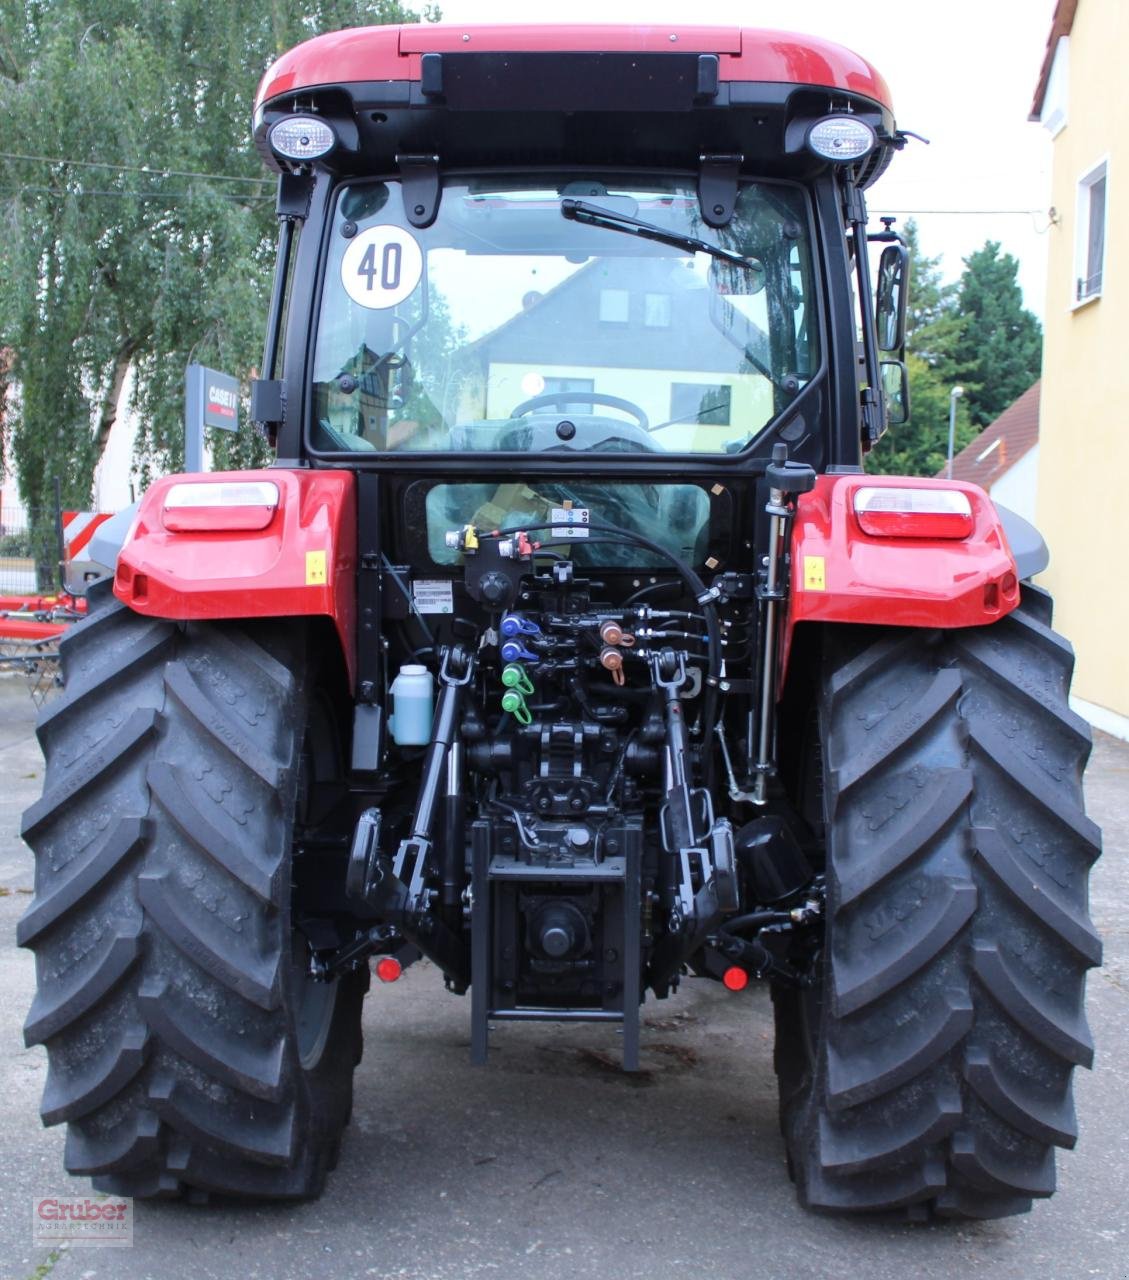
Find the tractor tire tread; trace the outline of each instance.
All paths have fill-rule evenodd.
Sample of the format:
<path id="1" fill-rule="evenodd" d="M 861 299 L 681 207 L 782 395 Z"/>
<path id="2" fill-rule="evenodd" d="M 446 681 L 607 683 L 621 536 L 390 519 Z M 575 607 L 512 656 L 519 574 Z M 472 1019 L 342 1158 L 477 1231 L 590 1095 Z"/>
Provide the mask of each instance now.
<path id="1" fill-rule="evenodd" d="M 367 972 L 340 981 L 325 1051 L 308 1065 L 299 1058 L 291 960 L 289 844 L 296 795 L 306 692 L 301 624 L 172 623 L 141 618 L 99 587 L 91 595 L 89 616 L 71 629 L 61 644 L 62 692 L 37 727 L 47 762 L 43 797 L 26 812 L 22 831 L 36 855 L 36 893 L 19 926 L 18 940 L 36 954 L 38 990 L 25 1027 L 26 1041 L 47 1047 L 48 1073 L 42 1108 L 44 1123 L 66 1123 L 65 1167 L 116 1194 L 207 1200 L 211 1196 L 302 1199 L 319 1194 L 351 1109 L 353 1068 L 359 1053 L 361 1004 Z"/>
<path id="2" fill-rule="evenodd" d="M 819 707 L 827 838 L 827 940 L 821 956 L 822 982 L 800 1017 L 801 996 L 776 992 L 782 1127 L 790 1163 L 802 1203 L 822 1211 L 972 1219 L 1022 1213 L 1055 1188 L 1055 1147 L 1073 1147 L 1078 1133 L 1069 1079 L 1074 1065 L 1091 1066 L 1094 1048 L 1083 1008 L 1085 972 L 1101 961 L 1101 941 L 1088 914 L 1087 873 L 1100 851 L 1100 831 L 1084 812 L 1081 781 L 1090 748 L 1090 728 L 1067 705 L 1074 652 L 1051 628 L 1050 597 L 1025 584 L 1019 608 L 992 626 L 950 632 L 828 627 Z"/>

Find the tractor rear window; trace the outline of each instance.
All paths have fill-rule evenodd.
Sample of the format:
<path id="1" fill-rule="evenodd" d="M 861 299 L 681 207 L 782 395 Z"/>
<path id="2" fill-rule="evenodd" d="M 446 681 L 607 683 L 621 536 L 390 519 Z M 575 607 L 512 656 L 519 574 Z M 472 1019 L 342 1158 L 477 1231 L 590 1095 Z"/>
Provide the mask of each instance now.
<path id="1" fill-rule="evenodd" d="M 567 520 L 567 509 L 583 515 L 583 522 L 610 523 L 653 540 L 690 564 L 701 565 L 708 552 L 710 501 L 704 489 L 690 484 L 629 484 L 571 480 L 530 485 L 523 481 L 495 484 L 468 483 L 435 485 L 426 495 L 427 554 L 438 565 L 462 564 L 462 552 L 446 547 L 445 532 L 471 524 L 480 529 L 527 527 L 541 529 L 534 537 L 558 540 L 555 549 L 580 567 L 629 567 L 639 569 L 661 567 L 668 563 L 661 557 L 630 543 L 554 533 L 542 526 Z"/>
<path id="2" fill-rule="evenodd" d="M 742 450 L 781 412 L 819 369 L 818 326 L 805 205 L 799 190 L 782 184 L 746 184 L 730 225 L 717 231 L 702 222 L 695 185 L 690 179 L 551 180 L 539 175 L 519 180 L 488 178 L 446 184 L 437 220 L 424 231 L 410 227 L 396 181 L 353 183 L 338 191 L 314 352 L 313 445 L 330 452 L 600 452 L 722 454 Z"/>

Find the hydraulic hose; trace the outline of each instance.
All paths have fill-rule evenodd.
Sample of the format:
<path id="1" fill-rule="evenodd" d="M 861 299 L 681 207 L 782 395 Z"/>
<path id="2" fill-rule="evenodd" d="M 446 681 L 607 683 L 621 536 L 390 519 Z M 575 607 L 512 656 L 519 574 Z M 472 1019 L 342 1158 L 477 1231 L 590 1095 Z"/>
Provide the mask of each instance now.
<path id="1" fill-rule="evenodd" d="M 759 929 L 768 925 L 791 922 L 791 915 L 787 912 L 768 910 L 762 910 L 741 915 L 725 921 L 720 931 L 728 933 L 734 933 L 752 928 Z"/>
<path id="2" fill-rule="evenodd" d="M 614 535 L 609 538 L 593 538 L 585 540 L 591 543 L 624 540 L 657 554 L 672 564 L 701 608 L 707 630 L 709 658 L 703 713 L 701 741 L 705 747 L 712 742 L 717 716 L 718 687 L 721 676 L 721 649 L 720 628 L 712 596 L 702 580 L 692 567 L 664 546 L 640 534 L 607 524 L 587 524 L 585 528 L 594 532 Z M 562 523 L 542 523 L 480 533 L 478 537 L 493 539 L 533 531 L 562 529 L 572 527 Z M 556 542 L 543 542 L 539 546 L 574 545 L 575 539 L 563 539 Z"/>

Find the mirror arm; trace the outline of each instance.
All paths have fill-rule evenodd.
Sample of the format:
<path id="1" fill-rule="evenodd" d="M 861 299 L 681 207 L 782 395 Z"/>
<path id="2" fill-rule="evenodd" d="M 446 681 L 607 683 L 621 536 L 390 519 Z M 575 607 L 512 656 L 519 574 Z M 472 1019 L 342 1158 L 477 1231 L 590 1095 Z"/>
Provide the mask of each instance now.
<path id="1" fill-rule="evenodd" d="M 861 392 L 861 432 L 864 451 L 872 447 L 883 434 L 886 424 L 885 398 L 882 389 L 874 311 L 874 300 L 870 277 L 866 231 L 867 214 L 864 197 L 849 168 L 843 168 L 842 175 L 844 217 L 854 240 L 858 299 L 861 323 L 866 385 Z"/>
<path id="2" fill-rule="evenodd" d="M 908 249 L 908 244 L 905 238 L 899 231 L 895 230 L 893 225 L 896 220 L 893 216 L 882 216 L 880 220 L 884 229 L 880 232 L 869 232 L 866 239 L 872 243 L 876 242 L 887 243 L 897 243 Z"/>

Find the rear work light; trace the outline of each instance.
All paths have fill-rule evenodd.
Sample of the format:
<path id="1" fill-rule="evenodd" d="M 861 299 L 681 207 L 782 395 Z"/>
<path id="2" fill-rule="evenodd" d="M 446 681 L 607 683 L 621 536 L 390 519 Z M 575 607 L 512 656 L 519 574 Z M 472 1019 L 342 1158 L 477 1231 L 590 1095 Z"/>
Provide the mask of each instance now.
<path id="1" fill-rule="evenodd" d="M 305 161 L 319 158 L 332 150 L 336 142 L 336 136 L 332 128 L 324 121 L 312 116 L 298 116 L 285 118 L 274 125 L 269 132 L 269 145 L 279 155 L 292 161 Z"/>
<path id="2" fill-rule="evenodd" d="M 873 536 L 886 537 L 961 539 L 970 535 L 973 528 L 971 504 L 966 494 L 958 490 L 935 488 L 864 486 L 855 491 L 853 500 L 854 510 L 862 532 Z"/>
<path id="3" fill-rule="evenodd" d="M 269 481 L 234 481 L 200 482 L 190 481 L 173 484 L 165 495 L 162 512 L 162 521 L 166 529 L 173 532 L 202 531 L 262 530 L 269 525 L 279 504 L 279 491 L 277 485 Z"/>
<path id="4" fill-rule="evenodd" d="M 840 163 L 850 163 L 867 155 L 876 145 L 877 139 L 874 131 L 869 124 L 855 117 L 843 115 L 827 117 L 813 125 L 808 134 L 807 144 L 810 150 L 824 159 Z"/>

